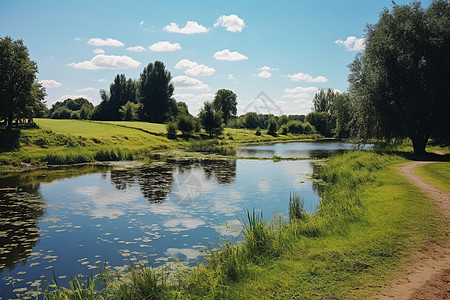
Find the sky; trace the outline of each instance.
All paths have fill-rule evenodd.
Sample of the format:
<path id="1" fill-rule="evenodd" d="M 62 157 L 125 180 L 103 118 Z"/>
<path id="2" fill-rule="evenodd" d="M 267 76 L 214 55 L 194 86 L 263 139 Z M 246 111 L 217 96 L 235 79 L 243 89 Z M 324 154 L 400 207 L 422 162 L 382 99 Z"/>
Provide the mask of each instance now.
<path id="1" fill-rule="evenodd" d="M 277 114 L 306 114 L 311 111 L 314 94 L 321 88 L 331 88 L 344 93 L 348 88 L 348 67 L 357 53 L 364 50 L 364 33 L 367 24 L 375 24 L 384 8 L 392 9 L 392 0 L 363 1 L 359 0 L 235 1 L 112 1 L 12 1 L 0 0 L 0 37 L 9 36 L 14 39 L 21 39 L 28 48 L 31 59 L 38 63 L 38 79 L 46 88 L 47 96 L 45 100 L 49 108 L 53 103 L 69 98 L 84 97 L 96 105 L 101 101 L 99 93 L 101 89 L 108 90 L 116 74 L 124 74 L 128 78 L 138 79 L 144 67 L 157 60 L 162 61 L 171 73 L 175 100 L 187 103 L 191 114 L 196 115 L 203 102 L 212 100 L 217 89 L 229 89 L 237 94 L 238 115 L 251 111 Z M 411 1 L 397 0 L 396 4 L 407 4 Z M 423 6 L 427 7 L 431 1 L 423 1 Z"/>

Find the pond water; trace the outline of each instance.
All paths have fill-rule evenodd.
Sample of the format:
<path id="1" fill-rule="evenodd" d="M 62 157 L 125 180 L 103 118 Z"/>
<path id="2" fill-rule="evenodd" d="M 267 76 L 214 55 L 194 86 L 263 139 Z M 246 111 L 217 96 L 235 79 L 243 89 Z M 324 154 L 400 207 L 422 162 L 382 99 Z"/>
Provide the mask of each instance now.
<path id="1" fill-rule="evenodd" d="M 266 219 L 270 219 L 275 212 L 286 216 L 290 193 L 297 192 L 305 199 L 305 211 L 314 212 L 319 204 L 319 198 L 310 179 L 314 165 L 308 160 L 274 162 L 270 160 L 210 160 L 184 159 L 175 161 L 151 163 L 146 165 L 124 164 L 113 166 L 87 166 L 30 172 L 0 178 L 0 290 L 1 299 L 16 298 L 15 294 L 20 294 L 25 298 L 32 295 L 40 284 L 43 290 L 45 280 L 53 282 L 53 271 L 59 284 L 67 283 L 71 275 L 97 273 L 97 265 L 105 262 L 114 269 L 121 270 L 131 263 L 157 266 L 176 257 L 190 264 L 194 264 L 201 259 L 203 249 L 208 245 L 214 248 L 221 239 L 239 240 L 242 226 L 238 218 L 245 219 L 245 209 L 262 211 Z M 258 156 L 273 155 L 299 157 L 312 149 L 294 150 L 298 146 L 311 147 L 300 143 L 244 147 L 238 156 Z M 349 149 L 349 144 L 333 144 L 330 151 Z M 18 190 L 1 190 L 6 187 Z"/>

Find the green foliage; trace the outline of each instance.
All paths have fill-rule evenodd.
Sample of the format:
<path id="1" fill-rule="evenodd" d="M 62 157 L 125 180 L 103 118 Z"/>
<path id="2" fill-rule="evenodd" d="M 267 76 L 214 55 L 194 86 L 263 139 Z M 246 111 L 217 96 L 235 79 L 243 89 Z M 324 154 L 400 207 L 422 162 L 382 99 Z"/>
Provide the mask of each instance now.
<path id="1" fill-rule="evenodd" d="M 200 109 L 199 116 L 200 122 L 205 130 L 211 137 L 219 135 L 223 130 L 224 126 L 222 116 L 222 111 L 215 111 L 211 102 L 205 102 L 204 107 Z"/>
<path id="2" fill-rule="evenodd" d="M 432 1 L 427 9 L 423 9 L 420 2 L 414 2 L 409 5 L 395 5 L 391 11 L 384 9 L 377 24 L 366 26 L 365 51 L 357 56 L 350 66 L 349 80 L 351 97 L 355 104 L 356 122 L 359 136 L 366 138 L 401 138 L 408 137 L 413 141 L 414 153 L 423 155 L 429 136 L 440 137 L 450 141 L 449 129 L 450 125 L 450 90 L 447 85 L 450 80 L 450 61 L 448 57 L 450 41 L 450 2 L 445 0 Z"/>
<path id="3" fill-rule="evenodd" d="M 26 118 L 31 119 L 41 112 L 44 105 L 42 102 L 45 96 L 45 90 L 40 83 L 36 82 L 36 74 L 38 71 L 37 64 L 30 60 L 28 50 L 21 40 L 12 40 L 10 37 L 0 38 L 0 120 L 7 120 L 7 129 L 11 129 L 13 121 L 16 119 Z"/>
<path id="4" fill-rule="evenodd" d="M 156 61 L 153 63 L 149 63 L 140 75 L 140 80 L 138 86 L 138 98 L 141 105 L 140 114 L 140 119 L 144 121 L 162 123 L 169 117 L 169 103 L 174 91 L 174 86 L 170 82 L 172 78 L 171 73 L 165 69 L 165 65 L 160 61 Z"/>
<path id="5" fill-rule="evenodd" d="M 310 112 L 306 117 L 306 121 L 310 123 L 317 131 L 319 133 L 325 136 L 329 136 L 328 127 L 327 114 L 324 112 Z"/>
<path id="6" fill-rule="evenodd" d="M 168 137 L 172 139 L 175 138 L 178 130 L 177 123 L 175 122 L 169 122 L 168 124 L 167 122 L 166 128 L 168 136 Z"/>
<path id="7" fill-rule="evenodd" d="M 138 120 L 138 112 L 140 105 L 137 103 L 131 102 L 129 101 L 119 109 L 119 112 L 122 117 L 120 118 L 124 121 L 133 121 Z"/>
<path id="8" fill-rule="evenodd" d="M 261 130 L 258 126 L 256 129 L 255 135 L 257 136 L 261 136 Z"/>
<path id="9" fill-rule="evenodd" d="M 289 133 L 296 134 L 302 134 L 303 132 L 303 123 L 299 121 L 291 120 L 293 121 L 288 121 L 287 125 L 286 123 L 286 128 Z"/>
<path id="10" fill-rule="evenodd" d="M 192 134 L 195 128 L 195 126 L 193 118 L 187 115 L 183 115 L 179 117 L 177 123 L 178 128 L 182 133 L 185 136 Z"/>
<path id="11" fill-rule="evenodd" d="M 93 104 L 87 100 L 83 98 L 79 98 L 73 99 L 69 98 L 61 102 L 57 101 L 59 102 L 54 103 L 49 111 L 50 118 L 55 119 L 88 119 L 94 108 Z"/>
<path id="12" fill-rule="evenodd" d="M 223 120 L 225 125 L 227 125 L 230 118 L 236 116 L 237 110 L 237 95 L 230 90 L 225 89 L 221 89 L 216 92 L 213 102 L 213 106 L 216 111 L 221 111 Z"/>
<path id="13" fill-rule="evenodd" d="M 281 134 L 283 135 L 287 135 L 288 133 L 288 128 L 286 124 L 285 124 L 281 126 Z"/>
<path id="14" fill-rule="evenodd" d="M 289 218 L 290 221 L 297 220 L 304 220 L 306 217 L 306 213 L 303 208 L 304 204 L 304 200 L 299 195 L 295 193 L 291 193 L 290 195 L 289 208 L 288 212 Z"/>
<path id="15" fill-rule="evenodd" d="M 269 121 L 268 128 L 268 134 L 273 136 L 277 135 L 277 132 L 278 128 L 276 120 L 273 118 L 272 117 Z"/>
<path id="16" fill-rule="evenodd" d="M 448 193 L 450 193 L 450 184 L 449 186 L 450 178 L 450 162 L 435 162 L 437 163 L 432 163 L 421 166 L 414 169 L 414 172 L 421 176 L 423 180 Z"/>

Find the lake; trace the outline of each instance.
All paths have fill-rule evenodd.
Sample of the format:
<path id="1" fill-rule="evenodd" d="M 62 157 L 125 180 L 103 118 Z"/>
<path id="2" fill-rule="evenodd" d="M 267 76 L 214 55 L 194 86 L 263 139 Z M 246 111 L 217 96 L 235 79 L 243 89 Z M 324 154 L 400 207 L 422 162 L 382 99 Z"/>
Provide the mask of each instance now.
<path id="1" fill-rule="evenodd" d="M 205 247 L 215 247 L 224 239 L 238 241 L 242 227 L 239 218 L 244 219 L 246 209 L 262 211 L 266 219 L 270 219 L 274 213 L 279 213 L 286 217 L 290 193 L 298 193 L 305 199 L 305 211 L 315 212 L 320 200 L 309 177 L 313 172 L 313 165 L 311 160 L 279 161 L 246 159 L 224 160 L 181 159 L 172 161 L 143 164 L 128 162 L 105 166 L 86 165 L 76 167 L 36 171 L 8 176 L 0 178 L 0 188 L 13 187 L 18 191 L 0 191 L 0 293 L 4 299 L 20 294 L 26 298 L 33 295 L 39 285 L 43 288 L 45 280 L 53 282 L 53 272 L 61 285 L 69 281 L 71 275 L 97 273 L 97 264 L 103 266 L 104 262 L 114 270 L 124 270 L 129 263 L 156 266 L 176 258 L 192 265 L 201 259 Z M 237 157 L 269 157 L 276 156 L 301 158 L 320 157 L 354 148 L 349 143 L 289 143 L 243 147 L 237 150 Z"/>

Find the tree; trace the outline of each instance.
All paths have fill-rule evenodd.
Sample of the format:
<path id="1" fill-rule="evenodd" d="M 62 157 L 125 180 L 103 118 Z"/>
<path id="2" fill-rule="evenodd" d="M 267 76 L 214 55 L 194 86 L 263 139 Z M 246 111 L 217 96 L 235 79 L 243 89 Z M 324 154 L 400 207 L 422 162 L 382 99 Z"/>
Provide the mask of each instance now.
<path id="1" fill-rule="evenodd" d="M 310 123 L 313 127 L 314 126 L 318 133 L 322 134 L 322 135 L 326 136 L 327 132 L 327 114 L 324 112 L 310 112 L 306 117 L 306 121 Z"/>
<path id="2" fill-rule="evenodd" d="M 334 104 L 334 110 L 333 114 L 336 121 L 335 132 L 336 137 L 343 138 L 347 138 L 351 136 L 352 130 L 354 127 L 353 121 L 354 123 L 353 113 L 354 109 L 349 95 L 347 92 L 342 94 L 338 94 L 335 99 Z"/>
<path id="3" fill-rule="evenodd" d="M 128 121 L 133 121 L 138 120 L 138 114 L 137 114 L 140 105 L 138 103 L 134 103 L 129 101 L 119 109 L 119 112 L 121 116 L 121 120 Z"/>
<path id="4" fill-rule="evenodd" d="M 49 109 L 49 114 L 50 118 L 57 119 L 66 119 L 73 118 L 78 115 L 74 114 L 72 117 L 72 112 L 78 112 L 79 119 L 89 119 L 89 117 L 94 108 L 93 104 L 84 98 L 80 97 L 80 98 L 73 99 L 69 98 L 61 102 L 59 101 L 53 104 L 50 110 Z"/>
<path id="5" fill-rule="evenodd" d="M 193 118 L 187 115 L 182 115 L 178 118 L 177 125 L 178 129 L 181 131 L 184 136 L 188 136 L 189 135 L 193 132 L 195 128 L 195 124 Z"/>
<path id="6" fill-rule="evenodd" d="M 119 74 L 115 76 L 113 83 L 111 83 L 109 88 L 109 92 L 104 90 L 100 90 L 100 95 L 102 100 L 100 104 L 96 108 L 92 116 L 93 119 L 100 120 L 122 120 L 122 114 L 120 109 L 129 102 L 133 103 L 137 103 L 136 94 L 136 83 L 134 80 L 130 79 L 127 80 L 124 74 Z"/>
<path id="7" fill-rule="evenodd" d="M 365 50 L 357 56 L 350 66 L 350 93 L 355 105 L 356 121 L 360 136 L 391 139 L 409 137 L 412 141 L 415 154 L 424 154 L 429 136 L 449 141 L 450 129 L 450 73 L 450 2 L 445 0 L 432 1 L 428 9 L 423 9 L 420 3 L 415 2 L 410 5 L 394 5 L 392 12 L 386 9 L 381 13 L 378 24 L 367 26 L 365 37 Z"/>
<path id="8" fill-rule="evenodd" d="M 37 64 L 30 60 L 28 50 L 21 40 L 12 40 L 10 37 L 0 38 L 0 119 L 5 119 L 7 122 L 7 127 L 10 131 L 14 119 L 27 118 L 32 118 L 35 114 L 37 109 L 43 105 L 41 103 L 45 96 L 45 90 L 40 84 L 36 82 L 36 74 L 38 71 Z"/>
<path id="9" fill-rule="evenodd" d="M 277 134 L 277 123 L 275 119 L 276 118 L 271 118 L 268 123 L 268 134 L 274 136 Z"/>
<path id="10" fill-rule="evenodd" d="M 207 133 L 212 137 L 219 134 L 223 131 L 223 127 L 222 111 L 215 111 L 211 102 L 205 102 L 204 107 L 200 109 L 199 116 L 200 122 L 204 128 Z"/>
<path id="11" fill-rule="evenodd" d="M 236 116 L 237 110 L 237 95 L 233 92 L 230 90 L 225 89 L 221 89 L 216 92 L 213 102 L 213 106 L 216 111 L 222 111 L 223 115 L 222 116 L 224 120 L 225 125 L 226 125 L 231 117 Z"/>
<path id="12" fill-rule="evenodd" d="M 160 61 L 155 61 L 155 63 L 150 63 L 144 69 L 140 76 L 140 79 L 138 85 L 138 99 L 141 104 L 140 117 L 144 121 L 163 123 L 168 118 L 169 108 L 169 103 L 174 91 L 174 87 L 170 82 L 172 78 L 170 72 L 166 70 L 164 64 Z"/>
<path id="13" fill-rule="evenodd" d="M 341 94 L 330 88 L 326 89 L 320 89 L 315 95 L 313 99 L 314 111 L 317 112 L 322 112 L 326 114 L 326 119 L 327 123 L 325 132 L 320 132 L 325 136 L 331 136 L 335 129 L 336 125 L 335 110 L 335 105 L 336 99 Z"/>

